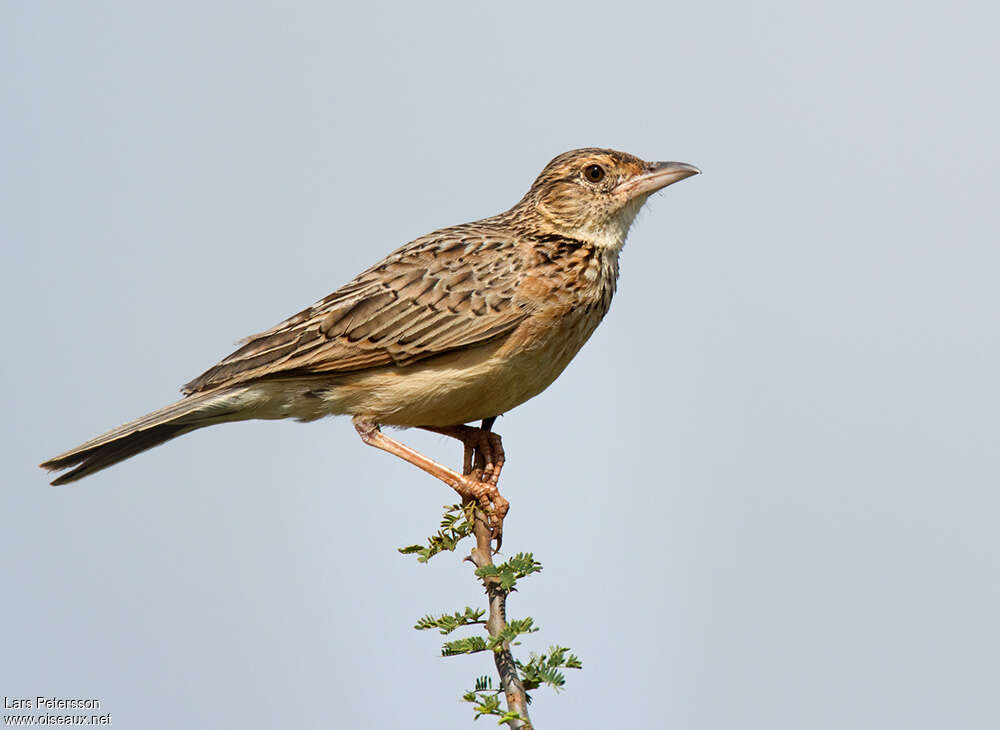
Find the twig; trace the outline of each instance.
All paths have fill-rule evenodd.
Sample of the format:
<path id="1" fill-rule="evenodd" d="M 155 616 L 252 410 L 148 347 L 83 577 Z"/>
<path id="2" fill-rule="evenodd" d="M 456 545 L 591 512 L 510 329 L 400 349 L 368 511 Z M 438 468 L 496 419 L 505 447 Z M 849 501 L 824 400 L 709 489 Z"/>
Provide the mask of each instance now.
<path id="1" fill-rule="evenodd" d="M 519 677 L 509 644 L 506 640 L 499 649 L 494 652 L 494 659 L 506 699 L 508 710 L 517 713 L 521 719 L 507 720 L 510 728 L 529 730 L 533 727 L 530 722 L 527 706 L 527 698 Z M 483 581 L 489 601 L 489 617 L 486 623 L 487 632 L 492 636 L 498 635 L 506 626 L 506 603 L 507 591 L 500 586 L 500 579 L 496 576 L 485 576 Z M 493 564 L 492 555 L 492 533 L 483 513 L 477 507 L 474 520 L 474 532 L 477 545 L 471 552 L 469 559 L 479 568 Z"/>
<path id="2" fill-rule="evenodd" d="M 526 694 L 517 672 L 517 668 L 508 642 L 504 641 L 499 649 L 494 652 L 494 660 L 506 699 L 508 711 L 516 713 L 519 717 L 506 721 L 510 728 L 517 730 L 532 730 L 533 726 L 529 718 Z M 506 598 L 509 592 L 501 587 L 498 576 L 486 576 L 482 579 L 489 601 L 489 616 L 485 625 L 490 636 L 497 636 L 506 626 Z M 493 565 L 492 554 L 492 532 L 482 510 L 477 506 L 474 513 L 474 534 L 477 542 L 468 559 L 478 568 Z M 477 452 L 472 467 L 481 470 L 484 466 L 483 456 Z M 491 430 L 495 418 L 483 420 L 481 428 Z"/>

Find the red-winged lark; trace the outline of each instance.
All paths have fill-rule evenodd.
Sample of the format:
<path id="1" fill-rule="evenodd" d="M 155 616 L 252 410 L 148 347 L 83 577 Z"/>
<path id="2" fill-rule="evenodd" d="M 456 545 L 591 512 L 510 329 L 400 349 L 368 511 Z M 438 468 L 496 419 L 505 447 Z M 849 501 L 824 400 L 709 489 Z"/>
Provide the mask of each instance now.
<path id="1" fill-rule="evenodd" d="M 691 165 L 675 162 L 648 162 L 618 151 L 592 148 L 569 151 L 550 161 L 521 200 L 508 211 L 483 220 L 438 230 L 404 245 L 324 299 L 262 333 L 247 338 L 239 349 L 185 386 L 183 399 L 121 426 L 41 464 L 46 470 L 70 470 L 51 482 L 56 485 L 75 481 L 190 431 L 231 420 L 292 418 L 305 422 L 336 414 L 350 415 L 362 439 L 423 469 L 485 508 L 497 538 L 509 504 L 496 490 L 504 458 L 500 437 L 490 430 L 494 419 L 543 391 L 563 370 L 606 315 L 616 288 L 619 255 L 634 217 L 652 193 L 700 171 Z M 418 427 L 455 437 L 466 446 L 463 474 L 436 462 L 382 433 L 381 426 Z M 486 466 L 473 471 L 471 457 L 475 448 Z"/>

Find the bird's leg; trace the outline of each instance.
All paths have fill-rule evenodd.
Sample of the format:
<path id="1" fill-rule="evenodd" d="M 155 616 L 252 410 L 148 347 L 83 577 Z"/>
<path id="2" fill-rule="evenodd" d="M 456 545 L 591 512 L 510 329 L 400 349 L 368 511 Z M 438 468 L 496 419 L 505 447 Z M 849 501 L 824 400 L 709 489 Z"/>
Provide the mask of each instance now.
<path id="1" fill-rule="evenodd" d="M 494 486 L 498 483 L 500 473 L 505 462 L 505 456 L 500 435 L 492 432 L 486 427 L 478 428 L 465 425 L 441 427 L 424 426 L 420 428 L 461 440 L 465 448 L 464 459 L 464 474 L 470 474 L 475 466 L 482 468 L 482 481 L 487 482 Z M 473 455 L 482 457 L 483 464 L 477 465 L 473 463 Z"/>
<path id="2" fill-rule="evenodd" d="M 447 427 L 420 427 L 426 430 L 455 438 L 463 442 L 464 448 L 464 475 L 471 475 L 477 473 L 481 487 L 485 485 L 484 497 L 477 499 L 489 518 L 493 536 L 497 541 L 497 551 L 502 543 L 502 522 L 509 509 L 509 501 L 498 492 L 497 484 L 505 459 L 501 436 L 490 431 L 495 418 L 483 419 L 481 428 L 460 425 Z"/>
<path id="3" fill-rule="evenodd" d="M 492 447 L 495 458 L 495 469 L 492 473 L 491 482 L 495 491 L 501 468 L 505 461 L 505 456 L 500 435 L 490 431 L 496 419 L 495 416 L 481 420 L 480 434 L 487 437 L 486 443 Z M 473 466 L 484 470 L 489 459 L 482 449 L 477 449 L 474 457 Z M 509 509 L 509 501 L 500 495 L 496 490 L 491 496 L 494 505 L 502 506 L 502 515 L 505 516 Z M 492 532 L 497 541 L 496 551 L 499 552 L 502 542 L 502 517 L 501 515 L 499 528 Z"/>
<path id="4" fill-rule="evenodd" d="M 495 459 L 494 471 L 491 472 L 490 480 L 495 486 L 498 482 L 501 470 L 505 462 L 505 453 L 502 444 L 502 440 L 499 434 L 492 432 L 492 427 L 496 420 L 496 415 L 482 420 L 480 428 L 481 435 L 485 437 L 492 448 Z M 480 451 L 479 458 L 481 458 L 485 464 L 488 460 L 485 454 Z"/>
<path id="5" fill-rule="evenodd" d="M 480 434 L 487 436 L 487 443 L 492 445 L 495 456 L 495 469 L 490 477 L 493 488 L 491 499 L 500 512 L 499 523 L 496 529 L 492 530 L 492 535 L 497 540 L 496 551 L 499 552 L 502 542 L 502 520 L 509 510 L 509 501 L 500 495 L 496 485 L 503 465 L 505 461 L 505 455 L 499 434 L 495 434 L 491 430 L 496 418 L 495 416 L 481 420 Z M 474 466 L 484 468 L 489 459 L 480 448 L 475 455 Z"/>
<path id="6" fill-rule="evenodd" d="M 509 508 L 509 502 L 500 495 L 495 485 L 487 481 L 482 481 L 470 468 L 470 473 L 460 474 L 382 433 L 377 423 L 356 416 L 352 421 L 356 430 L 365 443 L 395 455 L 414 465 L 449 485 L 464 499 L 475 500 L 491 518 L 491 526 L 499 545 L 501 539 L 503 519 Z"/>

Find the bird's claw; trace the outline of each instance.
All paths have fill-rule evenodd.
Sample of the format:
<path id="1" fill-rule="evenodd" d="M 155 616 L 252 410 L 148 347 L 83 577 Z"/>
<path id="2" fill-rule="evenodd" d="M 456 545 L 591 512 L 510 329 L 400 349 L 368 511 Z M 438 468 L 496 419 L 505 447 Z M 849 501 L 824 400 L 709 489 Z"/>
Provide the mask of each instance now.
<path id="1" fill-rule="evenodd" d="M 477 428 L 462 424 L 444 427 L 426 426 L 422 428 L 458 439 L 463 443 L 463 465 L 462 476 L 457 480 L 445 479 L 465 500 L 475 503 L 483 512 L 491 532 L 491 539 L 496 539 L 498 551 L 502 541 L 502 525 L 504 517 L 509 509 L 509 502 L 498 493 L 497 485 L 506 459 L 501 436 L 490 430 L 494 419 L 484 419 L 482 427 Z"/>
<path id="2" fill-rule="evenodd" d="M 500 435 L 482 428 L 469 427 L 464 425 L 447 429 L 436 429 L 440 433 L 446 433 L 462 440 L 464 446 L 463 473 L 468 475 L 476 467 L 481 469 L 481 481 L 489 483 L 495 486 L 498 482 L 505 460 L 505 454 L 502 444 L 502 439 Z"/>
<path id="3" fill-rule="evenodd" d="M 465 475 L 462 486 L 458 491 L 465 498 L 476 503 L 483 512 L 491 532 L 491 539 L 496 540 L 496 552 L 500 549 L 502 542 L 502 535 L 503 521 L 509 509 L 509 501 L 501 495 L 495 483 L 488 479 L 482 479 L 487 475 L 476 470 L 469 474 Z"/>

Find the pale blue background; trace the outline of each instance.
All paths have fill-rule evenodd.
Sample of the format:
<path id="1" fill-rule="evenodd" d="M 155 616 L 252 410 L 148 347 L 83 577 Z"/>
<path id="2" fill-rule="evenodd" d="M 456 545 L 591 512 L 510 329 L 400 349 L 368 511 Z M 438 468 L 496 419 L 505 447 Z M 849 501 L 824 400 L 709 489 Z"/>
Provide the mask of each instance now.
<path id="1" fill-rule="evenodd" d="M 699 165 L 705 172 L 651 200 L 624 250 L 620 292 L 605 323 L 558 383 L 499 422 L 510 457 L 502 488 L 512 503 L 505 547 L 533 551 L 546 568 L 510 600 L 511 615 L 533 614 L 542 629 L 525 648 L 569 644 L 585 661 L 561 697 L 539 690 L 532 711 L 538 728 L 996 729 L 1000 599 L 997 571 L 1000 256 L 996 9 L 986 3 L 485 3 L 5 2 L 1 5 L 3 242 L 2 639 L 0 694 L 99 697 L 119 728 L 469 728 L 473 715 L 457 696 L 489 667 L 485 657 L 436 659 L 440 637 L 410 629 L 419 615 L 482 603 L 468 566 L 451 554 L 422 567 L 394 550 L 431 532 L 451 493 L 427 476 L 360 443 L 347 421 L 242 424 L 201 431 L 71 487 L 53 490 L 35 463 L 176 397 L 176 388 L 230 351 L 233 343 L 320 298 L 401 243 L 435 228 L 492 214 L 514 203 L 551 156 L 590 144 Z M 441 437 L 407 432 L 406 440 L 456 464 L 460 449 Z"/>

